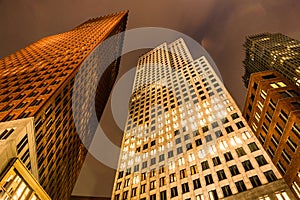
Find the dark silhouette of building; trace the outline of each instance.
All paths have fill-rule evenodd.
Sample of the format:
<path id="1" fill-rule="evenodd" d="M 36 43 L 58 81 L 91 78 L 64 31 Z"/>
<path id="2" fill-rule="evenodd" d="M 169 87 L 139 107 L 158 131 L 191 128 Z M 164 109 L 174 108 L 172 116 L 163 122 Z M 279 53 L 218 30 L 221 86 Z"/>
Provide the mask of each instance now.
<path id="1" fill-rule="evenodd" d="M 287 183 L 298 198 L 300 198 L 300 117 L 300 90 L 293 84 L 279 73 L 273 70 L 273 71 L 258 72 L 251 75 L 250 81 L 248 87 L 248 91 L 243 113 L 243 115 L 264 148 L 268 153 L 275 165 L 281 173 Z"/>
<path id="2" fill-rule="evenodd" d="M 246 88 L 248 86 L 251 73 L 267 70 L 275 70 L 281 73 L 285 77 L 293 83 L 299 88 L 300 86 L 300 43 L 299 41 L 291 38 L 280 33 L 270 34 L 272 33 L 265 33 L 261 34 L 253 35 L 247 37 L 244 46 L 246 54 L 244 62 L 245 72 L 243 79 Z"/>
<path id="3" fill-rule="evenodd" d="M 41 185 L 52 199 L 69 199 L 87 152 L 86 146 L 90 144 L 95 128 L 89 126 L 89 120 L 93 117 L 90 113 L 92 106 L 96 106 L 96 115 L 100 118 L 117 75 L 119 66 L 120 58 L 116 59 L 105 68 L 100 64 L 108 56 L 119 56 L 122 46 L 123 34 L 118 34 L 125 30 L 128 11 L 118 13 L 91 19 L 69 31 L 44 38 L 0 60 L 0 118 L 1 122 L 30 117 L 34 117 L 34 123 L 38 168 L 38 179 Z M 104 40 L 113 35 L 117 35 L 104 49 L 100 48 Z M 86 74 L 78 81 L 74 79 L 80 68 L 84 68 Z M 82 92 L 72 96 L 75 82 L 79 82 L 76 89 Z M 76 120 L 84 122 L 79 123 L 80 127 L 75 126 Z M 100 78 L 100 82 L 94 81 Z M 81 108 L 76 108 L 77 104 Z M 83 111 L 78 113 L 73 111 Z"/>

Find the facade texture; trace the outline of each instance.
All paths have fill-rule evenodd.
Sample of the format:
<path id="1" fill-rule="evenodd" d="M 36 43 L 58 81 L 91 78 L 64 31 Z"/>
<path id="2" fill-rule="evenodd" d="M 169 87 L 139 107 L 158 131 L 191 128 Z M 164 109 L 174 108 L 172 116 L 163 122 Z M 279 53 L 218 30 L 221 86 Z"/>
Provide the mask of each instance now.
<path id="1" fill-rule="evenodd" d="M 49 200 L 51 199 L 41 186 L 36 179 L 23 163 L 16 157 L 12 158 L 0 175 L 0 199 L 7 200 L 15 199 L 30 200 Z"/>
<path id="2" fill-rule="evenodd" d="M 33 117 L 37 153 L 38 179 L 45 190 L 53 199 L 69 199 L 84 160 L 87 151 L 85 145 L 89 145 L 94 133 L 94 128 L 88 125 L 91 117 L 90 110 L 96 101 L 97 116 L 100 118 L 112 87 L 117 75 L 119 66 L 119 58 L 113 62 L 105 69 L 100 66 L 101 61 L 106 59 L 106 55 L 119 55 L 122 47 L 123 34 L 117 34 L 125 30 L 128 11 L 92 19 L 67 32 L 44 38 L 0 60 L 0 75 L 1 79 L 0 86 L 1 90 L 0 99 L 0 121 L 2 122 L 29 117 Z M 118 35 L 104 50 L 99 48 L 105 39 L 116 34 Z M 74 79 L 78 71 L 84 67 L 86 74 L 78 81 Z M 88 89 L 73 95 L 74 81 L 77 88 L 88 88 Z M 102 74 L 101 80 L 107 82 L 99 83 L 95 81 Z M 75 123 L 80 118 L 80 128 L 75 127 Z M 81 108 L 77 108 L 71 105 L 81 105 Z M 82 109 L 82 113 L 72 111 Z M 90 94 L 92 90 L 95 94 Z"/>
<path id="3" fill-rule="evenodd" d="M 295 199 L 285 182 L 268 155 L 250 129 L 234 101 L 204 56 L 194 60 L 183 40 L 179 39 L 169 45 L 165 43 L 152 50 L 139 58 L 134 83 L 132 94 L 129 104 L 128 116 L 122 143 L 118 168 L 116 174 L 112 195 L 112 200 L 139 199 L 143 200 L 168 199 L 201 200 L 232 199 Z"/>
<path id="4" fill-rule="evenodd" d="M 246 56 L 244 61 L 245 73 L 243 77 L 244 83 L 246 87 L 248 86 L 251 73 L 258 72 L 266 70 L 275 70 L 279 72 L 299 88 L 300 86 L 300 71 L 299 67 L 300 63 L 300 42 L 296 40 L 284 35 L 280 33 L 270 34 L 272 33 L 264 33 L 262 34 L 254 35 L 247 37 L 244 46 L 246 52 Z"/>
<path id="5" fill-rule="evenodd" d="M 247 96 L 243 112 L 243 115 L 264 148 L 268 153 L 273 162 L 283 176 L 286 182 L 292 189 L 296 196 L 300 198 L 300 121 L 300 90 L 289 81 L 276 71 L 266 71 L 262 72 L 258 72 L 251 75 Z"/>

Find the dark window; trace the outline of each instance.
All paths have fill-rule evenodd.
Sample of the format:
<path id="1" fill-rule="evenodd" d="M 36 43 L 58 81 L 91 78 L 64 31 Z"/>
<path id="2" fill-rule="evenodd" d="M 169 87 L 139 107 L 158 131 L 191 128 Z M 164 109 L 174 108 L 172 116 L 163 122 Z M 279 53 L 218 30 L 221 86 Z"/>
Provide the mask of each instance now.
<path id="1" fill-rule="evenodd" d="M 182 186 L 182 192 L 183 194 L 189 192 L 189 187 L 188 183 L 183 183 Z"/>
<path id="2" fill-rule="evenodd" d="M 272 170 L 271 170 L 264 172 L 264 174 L 266 177 L 268 181 L 268 182 L 272 182 L 277 180 L 277 178 Z"/>
<path id="3" fill-rule="evenodd" d="M 159 162 L 160 162 L 164 160 L 164 154 L 163 154 L 159 156 Z"/>
<path id="4" fill-rule="evenodd" d="M 168 154 L 168 158 L 170 158 L 174 156 L 173 151 L 169 151 Z"/>
<path id="5" fill-rule="evenodd" d="M 233 113 L 231 116 L 233 120 L 239 118 L 238 114 L 237 113 Z"/>
<path id="6" fill-rule="evenodd" d="M 245 160 L 247 161 L 242 162 L 243 168 L 244 166 L 245 171 L 248 171 L 253 169 L 253 167 L 250 161 L 249 160 Z"/>
<path id="7" fill-rule="evenodd" d="M 186 148 L 187 150 L 191 150 L 192 149 L 192 145 L 193 144 L 190 143 L 186 144 Z"/>
<path id="8" fill-rule="evenodd" d="M 202 127 L 202 129 L 203 133 L 207 132 L 209 130 L 208 127 L 209 126 L 206 126 Z"/>
<path id="9" fill-rule="evenodd" d="M 152 194 L 154 195 L 150 195 L 150 200 L 156 200 L 156 194 Z"/>
<path id="10" fill-rule="evenodd" d="M 229 127 L 225 127 L 225 129 L 228 134 L 234 131 L 232 127 L 233 126 L 227 126 Z"/>
<path id="11" fill-rule="evenodd" d="M 212 158 L 212 160 L 214 164 L 214 166 L 220 165 L 221 163 L 220 159 L 217 155 L 217 157 Z"/>
<path id="12" fill-rule="evenodd" d="M 186 171 L 187 170 L 183 169 L 181 170 L 180 171 L 180 179 L 182 179 L 186 177 Z"/>
<path id="13" fill-rule="evenodd" d="M 196 145 L 197 146 L 203 145 L 202 144 L 202 140 L 200 139 L 198 139 L 195 141 Z"/>
<path id="14" fill-rule="evenodd" d="M 182 147 L 178 147 L 177 150 L 177 154 L 179 154 L 183 153 L 183 151 Z"/>
<path id="15" fill-rule="evenodd" d="M 251 183 L 253 187 L 254 188 L 262 185 L 260 180 L 259 179 L 257 175 L 253 176 L 249 178 Z"/>
<path id="16" fill-rule="evenodd" d="M 222 136 L 223 136 L 222 132 L 223 131 L 219 130 L 215 132 L 216 137 L 218 138 Z"/>
<path id="17" fill-rule="evenodd" d="M 202 187 L 201 186 L 201 185 L 199 177 L 198 179 L 193 180 L 193 182 L 194 190 Z"/>
<path id="18" fill-rule="evenodd" d="M 203 171 L 210 168 L 208 162 L 209 161 L 204 161 L 202 162 L 201 163 L 202 169 Z"/>
<path id="19" fill-rule="evenodd" d="M 226 197 L 232 195 L 232 192 L 229 186 L 230 185 L 228 185 L 221 187 L 225 198 Z"/>
<path id="20" fill-rule="evenodd" d="M 178 196 L 178 194 L 177 187 L 173 187 L 172 189 L 171 187 L 171 198 Z"/>
<path id="21" fill-rule="evenodd" d="M 251 142 L 253 143 L 249 143 L 248 146 L 251 152 L 253 152 L 259 150 L 258 147 L 255 142 Z"/>
<path id="22" fill-rule="evenodd" d="M 212 141 L 212 137 L 209 133 L 209 135 L 205 136 L 206 142 L 208 142 Z"/>
<path id="23" fill-rule="evenodd" d="M 160 200 L 167 200 L 167 194 L 166 189 L 165 191 L 161 191 L 159 195 L 160 195 Z"/>
<path id="24" fill-rule="evenodd" d="M 236 123 L 236 125 L 238 128 L 239 129 L 244 128 L 242 127 L 246 127 L 245 126 L 242 121 L 240 121 Z"/>
<path id="25" fill-rule="evenodd" d="M 244 155 L 246 155 L 246 153 L 243 148 L 244 147 L 240 147 L 236 149 L 235 149 L 238 155 L 238 157 L 240 157 Z"/>
<path id="26" fill-rule="evenodd" d="M 232 177 L 233 176 L 240 174 L 240 173 L 236 165 L 232 165 L 234 166 L 230 166 L 229 169 L 231 173 Z"/>
<path id="27" fill-rule="evenodd" d="M 228 163 L 228 161 L 233 160 L 233 156 L 232 156 L 231 152 L 227 152 L 225 153 L 224 154 L 225 159 Z"/>
<path id="28" fill-rule="evenodd" d="M 238 192 L 242 192 L 247 190 L 247 189 L 242 179 L 241 181 L 235 182 L 235 184 L 238 190 Z"/>
<path id="29" fill-rule="evenodd" d="M 214 183 L 213 179 L 211 174 L 205 176 L 206 185 L 210 185 L 210 184 Z"/>
<path id="30" fill-rule="evenodd" d="M 255 157 L 255 158 L 258 163 L 260 167 L 261 166 L 268 164 L 263 155 L 262 155 Z"/>
<path id="31" fill-rule="evenodd" d="M 225 173 L 224 170 L 221 170 L 217 171 L 217 174 L 219 181 L 223 180 L 227 178 Z"/>

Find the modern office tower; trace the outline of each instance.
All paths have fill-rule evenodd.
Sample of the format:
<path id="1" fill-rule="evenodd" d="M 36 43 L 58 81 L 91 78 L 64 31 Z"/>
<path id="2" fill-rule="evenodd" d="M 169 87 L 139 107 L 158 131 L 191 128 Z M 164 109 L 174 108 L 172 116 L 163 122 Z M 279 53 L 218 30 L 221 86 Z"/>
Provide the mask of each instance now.
<path id="1" fill-rule="evenodd" d="M 52 199 L 69 199 L 87 152 L 85 145 L 89 145 L 94 133 L 94 127 L 89 127 L 89 121 L 93 118 L 91 110 L 96 106 L 97 116 L 101 115 L 118 72 L 119 64 L 119 58 L 112 63 L 108 63 L 109 67 L 104 68 L 102 63 L 109 57 L 120 55 L 123 39 L 123 34 L 116 34 L 125 30 L 128 12 L 126 11 L 89 20 L 75 28 L 64 33 L 46 37 L 0 60 L 0 118 L 2 122 L 29 117 L 33 117 L 37 152 L 38 178 L 42 186 Z M 104 48 L 100 47 L 104 40 L 113 35 L 117 35 Z M 79 70 L 82 78 L 74 80 Z M 96 81 L 102 73 L 99 83 Z M 75 127 L 75 122 L 80 125 Z M 75 89 L 74 84 L 77 84 Z"/>
<path id="2" fill-rule="evenodd" d="M 169 45 L 165 43 L 152 50 L 139 58 L 131 97 L 126 125 L 122 143 L 118 167 L 113 188 L 112 200 L 139 199 L 143 200 L 168 199 L 198 200 L 235 199 L 295 199 L 292 193 L 273 164 L 268 155 L 250 129 L 234 101 L 207 60 L 204 56 L 194 60 L 183 40 L 179 39 Z"/>
<path id="3" fill-rule="evenodd" d="M 300 117 L 300 90 L 289 81 L 276 71 L 265 71 L 252 74 L 250 79 L 247 96 L 243 112 L 243 115 L 264 148 L 268 153 L 273 162 L 283 176 L 286 182 L 291 188 L 298 198 L 300 198 Z"/>
<path id="4" fill-rule="evenodd" d="M 272 33 L 264 33 L 247 37 L 244 45 L 246 53 L 245 61 L 243 61 L 245 69 L 245 74 L 243 77 L 244 83 L 246 87 L 248 86 L 251 73 L 267 70 L 275 70 L 279 72 L 299 88 L 300 86 L 300 71 L 299 67 L 300 63 L 300 42 L 297 40 L 291 38 L 280 33 L 270 34 Z"/>
<path id="5" fill-rule="evenodd" d="M 13 199 L 36 200 L 49 200 L 51 199 L 48 195 L 40 185 L 33 175 L 28 170 L 26 166 L 16 157 L 11 159 L 4 171 L 0 174 L 0 199 L 7 200 Z"/>

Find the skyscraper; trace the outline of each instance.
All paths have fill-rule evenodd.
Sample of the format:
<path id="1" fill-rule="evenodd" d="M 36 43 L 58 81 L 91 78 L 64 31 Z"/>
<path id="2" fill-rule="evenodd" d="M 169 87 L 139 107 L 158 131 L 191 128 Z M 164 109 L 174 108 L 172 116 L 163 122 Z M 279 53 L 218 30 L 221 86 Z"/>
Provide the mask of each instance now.
<path id="1" fill-rule="evenodd" d="M 249 82 L 251 73 L 268 70 L 275 70 L 279 72 L 298 87 L 300 87 L 300 71 L 299 67 L 300 63 L 300 42 L 297 40 L 291 38 L 280 33 L 270 34 L 272 33 L 264 33 L 247 37 L 244 45 L 246 53 L 246 56 L 244 61 L 245 73 L 243 77 L 244 83 L 247 88 Z"/>
<path id="2" fill-rule="evenodd" d="M 251 75 L 243 115 L 252 129 L 254 133 L 270 156 L 274 164 L 281 173 L 298 198 L 300 198 L 300 115 L 300 90 L 278 72 L 274 71 L 265 71 L 263 72 L 258 72 Z"/>
<path id="3" fill-rule="evenodd" d="M 99 64 L 110 55 L 120 55 L 124 35 L 119 33 L 125 30 L 128 11 L 119 13 L 91 19 L 71 30 L 64 33 L 46 37 L 0 60 L 0 86 L 1 90 L 0 97 L 0 121 L 2 122 L 29 117 L 33 117 L 37 154 L 38 174 L 37 178 L 42 186 L 52 199 L 68 199 L 78 176 L 87 151 L 83 144 L 88 145 L 93 137 L 93 127 L 89 127 L 88 123 L 92 116 L 90 111 L 95 100 L 98 119 L 101 116 L 113 84 L 117 76 L 120 60 L 116 59 L 105 69 Z M 74 82 L 79 82 L 77 87 L 89 86 L 88 90 L 80 91 L 72 98 Z M 103 41 L 109 37 L 117 34 L 105 49 L 100 48 Z M 85 69 L 86 74 L 78 81 L 74 79 L 81 67 Z M 75 128 L 75 120 L 80 121 L 81 126 Z M 103 73 L 99 83 L 95 81 Z M 81 106 L 81 108 L 76 108 L 76 104 Z M 83 112 L 73 112 L 74 109 Z"/>
<path id="4" fill-rule="evenodd" d="M 237 106 L 207 60 L 204 56 L 194 60 L 183 40 L 179 39 L 170 44 L 163 43 L 139 58 L 132 93 L 129 104 L 129 109 L 112 195 L 112 199 L 117 200 L 133 199 L 150 200 L 161 199 L 207 200 L 224 199 L 294 199 L 293 195 L 269 157 L 243 118 Z"/>

